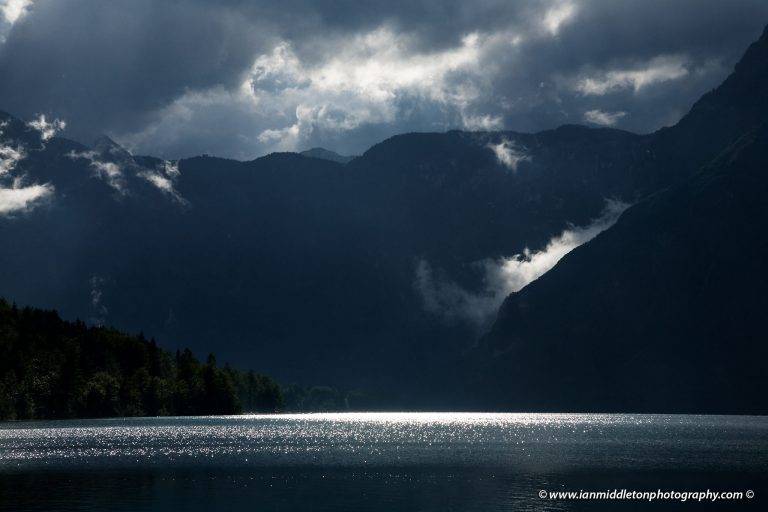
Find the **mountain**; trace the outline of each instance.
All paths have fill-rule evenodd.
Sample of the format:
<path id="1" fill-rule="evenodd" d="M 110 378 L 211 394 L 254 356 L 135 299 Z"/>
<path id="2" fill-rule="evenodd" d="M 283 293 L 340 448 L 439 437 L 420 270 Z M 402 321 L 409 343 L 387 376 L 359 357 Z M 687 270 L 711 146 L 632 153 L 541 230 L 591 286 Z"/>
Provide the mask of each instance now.
<path id="1" fill-rule="evenodd" d="M 473 355 L 475 388 L 490 406 L 508 409 L 674 412 L 767 413 L 768 382 L 763 364 L 768 353 L 764 332 L 768 250 L 768 174 L 768 34 L 764 33 L 761 39 L 751 46 L 732 74 L 720 87 L 704 96 L 676 126 L 657 135 L 663 144 L 674 138 L 680 153 L 698 148 L 709 158 L 719 144 L 719 153 L 690 178 L 646 198 L 626 211 L 614 226 L 564 257 L 551 271 L 505 300 L 493 327 Z"/>
<path id="2" fill-rule="evenodd" d="M 307 157 L 336 162 L 341 164 L 345 164 L 356 158 L 353 156 L 349 156 L 341 155 L 333 151 L 318 147 L 300 152 L 300 154 Z"/>
<path id="3" fill-rule="evenodd" d="M 721 88 L 701 99 L 678 125 L 647 135 L 570 125 L 538 133 L 486 132 L 409 133 L 387 139 L 346 164 L 293 153 L 277 153 L 246 162 L 204 156 L 172 161 L 134 155 L 105 138 L 89 147 L 57 136 L 42 139 L 40 131 L 4 113 L 0 145 L 6 153 L 9 171 L 0 177 L 0 189 L 15 201 L 0 219 L 0 237 L 14 242 L 0 246 L 0 293 L 19 302 L 58 309 L 67 318 L 83 318 L 94 324 L 107 323 L 125 331 L 143 331 L 171 350 L 180 342 L 198 352 L 215 348 L 221 359 L 259 368 L 283 382 L 394 390 L 393 406 L 432 408 L 451 404 L 453 390 L 464 385 L 455 369 L 465 365 L 464 355 L 490 323 L 509 286 L 500 263 L 518 262 L 574 233 L 594 235 L 607 200 L 636 204 L 623 219 L 662 191 L 688 186 L 701 167 L 764 119 L 764 35 Z M 514 321 L 506 322 L 512 304 L 554 278 L 547 274 L 507 300 L 492 332 L 474 354 L 480 374 L 509 373 L 503 358 L 492 356 L 514 346 L 531 344 L 531 331 L 517 333 Z M 543 327 L 556 333 L 568 323 L 552 295 L 543 296 L 537 310 L 552 313 Z M 594 256 L 595 265 L 620 268 L 624 254 L 613 259 Z M 488 389 L 510 390 L 502 379 L 478 390 L 490 400 Z M 551 275 L 578 255 L 578 250 L 564 259 Z M 599 244 L 604 234 L 586 246 Z"/>
<path id="4" fill-rule="evenodd" d="M 510 132 L 407 134 L 387 139 L 346 165 L 291 153 L 278 153 L 246 162 L 202 156 L 172 162 L 131 154 L 105 138 L 90 147 L 56 136 L 42 143 L 36 131 L 6 114 L 5 121 L 16 128 L 0 136 L 0 144 L 29 149 L 12 173 L 31 185 L 50 185 L 52 192 L 46 200 L 0 218 L 0 234 L 15 243 L 0 246 L 0 293 L 19 302 L 58 309 L 66 318 L 80 318 L 154 336 L 162 344 L 174 340 L 200 352 L 214 347 L 222 359 L 259 367 L 284 382 L 325 383 L 336 386 L 399 389 L 407 401 L 446 387 L 436 379 L 476 339 L 478 327 L 425 309 L 425 298 L 417 286 L 419 265 L 426 261 L 434 271 L 470 288 L 484 284 L 477 261 L 520 253 L 527 247 L 540 247 L 571 224 L 585 224 L 600 214 L 608 197 L 631 201 L 636 197 L 627 162 L 642 156 L 647 138 L 618 130 L 567 126 L 533 135 Z M 428 365 L 436 369 L 427 375 L 421 370 Z"/>
<path id="5" fill-rule="evenodd" d="M 735 67 L 733 72 L 720 86 L 706 94 L 696 102 L 688 113 L 674 126 L 662 129 L 655 133 L 646 158 L 633 171 L 638 187 L 644 187 L 649 191 L 657 190 L 672 182 L 680 183 L 714 158 L 723 150 L 741 136 L 765 122 L 768 111 L 768 97 L 765 92 L 768 88 L 768 26 L 761 37 L 749 47 Z"/>

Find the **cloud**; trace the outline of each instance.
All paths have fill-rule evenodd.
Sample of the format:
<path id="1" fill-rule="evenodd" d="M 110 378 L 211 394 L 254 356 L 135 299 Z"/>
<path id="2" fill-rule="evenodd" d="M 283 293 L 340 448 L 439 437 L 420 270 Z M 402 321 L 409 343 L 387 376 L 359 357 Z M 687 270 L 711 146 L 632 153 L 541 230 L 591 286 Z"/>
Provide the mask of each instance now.
<path id="1" fill-rule="evenodd" d="M 585 95 L 595 95 L 600 96 L 623 89 L 632 89 L 635 93 L 652 85 L 680 79 L 688 75 L 690 71 L 686 68 L 687 60 L 684 56 L 659 56 L 639 68 L 634 69 L 616 70 L 601 73 L 597 76 L 582 78 L 576 85 L 576 90 Z"/>
<path id="2" fill-rule="evenodd" d="M 6 175 L 15 169 L 18 163 L 26 157 L 26 153 L 23 147 L 19 146 L 15 147 L 0 144 L 0 176 Z M 0 130 L 0 136 L 2 133 Z"/>
<path id="3" fill-rule="evenodd" d="M 287 41 L 280 42 L 270 53 L 258 57 L 243 87 L 249 93 L 255 108 L 267 118 L 283 122 L 283 126 L 264 129 L 257 137 L 259 142 L 277 149 L 296 149 L 307 144 L 314 132 L 348 132 L 370 124 L 394 123 L 412 103 L 427 103 L 455 110 L 465 128 L 498 128 L 501 124 L 501 118 L 470 112 L 470 105 L 480 92 L 472 86 L 472 77 L 483 72 L 477 65 L 486 46 L 495 44 L 493 39 L 474 32 L 464 36 L 456 46 L 429 52 L 414 51 L 415 42 L 412 37 L 397 33 L 391 27 L 381 26 L 369 32 L 358 35 L 319 64 L 301 61 Z M 461 74 L 466 80 L 457 78 Z"/>
<path id="4" fill-rule="evenodd" d="M 664 0 L 545 0 L 526 2 L 414 0 L 371 3 L 362 2 L 201 0 L 108 2 L 99 0 L 59 0 L 36 3 L 11 26 L 0 13 L 0 77 L 0 108 L 26 118 L 38 112 L 54 112 L 68 120 L 67 135 L 84 141 L 104 132 L 138 152 L 174 159 L 204 152 L 247 160 L 271 151 L 317 146 L 329 147 L 353 155 L 396 133 L 453 129 L 536 131 L 583 120 L 584 111 L 627 112 L 621 127 L 645 133 L 677 120 L 700 95 L 719 83 L 768 20 L 768 3 L 762 0 L 678 0 L 672 10 Z M 655 27 L 652 34 L 637 27 Z"/>
<path id="5" fill-rule="evenodd" d="M 421 260 L 417 263 L 415 279 L 415 286 L 421 298 L 425 310 L 430 313 L 449 321 L 464 321 L 481 328 L 486 325 L 491 315 L 497 310 L 504 298 L 499 290 L 486 290 L 480 293 L 472 293 L 451 280 L 443 278 L 436 273 L 426 260 Z"/>
<path id="6" fill-rule="evenodd" d="M 48 183 L 43 185 L 17 186 L 6 188 L 0 187 L 0 216 L 16 213 L 25 212 L 30 210 L 52 195 L 54 191 L 54 187 Z"/>
<path id="7" fill-rule="evenodd" d="M 495 155 L 500 164 L 501 164 L 513 171 L 517 170 L 519 164 L 524 161 L 530 161 L 531 157 L 525 153 L 525 149 L 521 147 L 514 142 L 507 139 L 502 139 L 498 144 L 489 143 L 487 146 Z"/>
<path id="8" fill-rule="evenodd" d="M 175 181 L 180 175 L 177 162 L 164 161 L 160 169 L 153 170 L 145 169 L 138 172 L 136 175 L 146 180 L 162 192 L 168 195 L 181 204 L 185 205 L 189 203 L 182 197 L 175 187 Z"/>
<path id="9" fill-rule="evenodd" d="M 49 122 L 44 114 L 40 114 L 34 119 L 27 123 L 27 126 L 40 132 L 41 141 L 45 142 L 49 140 L 57 134 L 66 128 L 66 121 L 57 118 Z"/>
<path id="10" fill-rule="evenodd" d="M 544 26 L 549 33 L 554 36 L 557 35 L 561 27 L 575 16 L 577 10 L 575 4 L 570 2 L 564 2 L 553 7 L 546 11 L 543 22 Z"/>
<path id="11" fill-rule="evenodd" d="M 429 52 L 414 51 L 418 43 L 414 37 L 396 33 L 392 27 L 378 26 L 370 31 L 356 36 L 325 58 L 317 61 L 303 58 L 288 41 L 279 41 L 269 51 L 257 56 L 240 86 L 235 90 L 215 88 L 202 92 L 188 92 L 159 114 L 159 121 L 127 139 L 129 146 L 140 147 L 170 132 L 177 133 L 180 127 L 200 126 L 196 119 L 215 115 L 227 121 L 217 135 L 241 145 L 247 142 L 248 150 L 261 146 L 263 152 L 294 150 L 313 145 L 327 145 L 328 138 L 349 145 L 335 147 L 343 152 L 362 149 L 355 143 L 356 133 L 371 132 L 366 138 L 366 147 L 382 138 L 380 128 L 396 124 L 406 116 L 416 123 L 423 122 L 422 129 L 444 129 L 456 125 L 468 129 L 499 129 L 503 124 L 501 116 L 477 111 L 472 104 L 484 94 L 478 85 L 484 70 L 478 66 L 482 54 L 497 45 L 514 45 L 514 40 L 475 33 L 465 35 L 455 45 Z M 254 155 L 235 155 L 244 158 Z"/>
<path id="12" fill-rule="evenodd" d="M 148 168 L 138 164 L 129 152 L 109 139 L 104 138 L 101 143 L 97 143 L 98 152 L 94 150 L 80 152 L 70 151 L 66 156 L 71 159 L 83 159 L 88 161 L 95 177 L 101 179 L 122 196 L 129 195 L 129 178 L 134 177 L 141 178 L 180 204 L 187 205 L 188 201 L 182 197 L 176 188 L 176 182 L 180 175 L 177 162 L 169 161 L 163 161 L 154 168 Z"/>
<path id="13" fill-rule="evenodd" d="M 619 120 L 627 115 L 627 113 L 623 111 L 611 112 L 606 112 L 596 109 L 584 112 L 584 120 L 591 123 L 603 126 L 614 126 Z"/>
<path id="14" fill-rule="evenodd" d="M 473 131 L 488 131 L 503 129 L 503 117 L 496 115 L 496 116 L 488 114 L 481 115 L 462 114 L 462 123 L 464 128 Z"/>
<path id="15" fill-rule="evenodd" d="M 102 160 L 99 154 L 95 151 L 88 151 L 80 152 L 70 151 L 66 156 L 71 159 L 84 159 L 89 161 L 89 165 L 92 169 L 95 176 L 105 181 L 106 183 L 120 194 L 124 195 L 128 193 L 127 182 L 122 167 L 118 163 Z"/>
<path id="16" fill-rule="evenodd" d="M 483 285 L 481 290 L 475 291 L 468 290 L 447 278 L 437 275 L 426 260 L 419 261 L 416 270 L 415 286 L 422 299 L 425 310 L 448 320 L 464 321 L 482 328 L 487 327 L 503 301 L 508 295 L 518 291 L 551 269 L 564 256 L 577 247 L 587 242 L 614 224 L 629 205 L 615 200 L 608 200 L 603 214 L 586 226 L 569 228 L 551 239 L 545 247 L 537 251 L 526 249 L 523 253 L 499 259 L 487 259 L 477 263 L 483 274 Z"/>
<path id="17" fill-rule="evenodd" d="M 15 24 L 20 19 L 24 17 L 29 11 L 32 4 L 32 0 L 0 0 L 0 12 L 7 23 L 11 25 Z"/>
<path id="18" fill-rule="evenodd" d="M 97 176 L 103 179 L 113 188 L 122 194 L 126 194 L 127 190 L 125 181 L 121 167 L 117 164 L 112 162 L 105 162 L 94 159 L 89 163 L 94 170 Z"/>
<path id="19" fill-rule="evenodd" d="M 168 177 L 163 176 L 159 173 L 148 171 L 144 171 L 137 174 L 141 177 L 145 179 L 162 191 L 170 194 L 175 195 L 175 190 L 174 190 L 172 181 Z"/>
<path id="20" fill-rule="evenodd" d="M 342 53 L 331 58 L 322 65 L 309 71 L 310 82 L 320 91 L 355 91 L 370 101 L 388 101 L 402 89 L 413 90 L 431 99 L 442 101 L 462 93 L 446 80 L 450 73 L 474 68 L 487 39 L 478 33 L 466 34 L 457 46 L 437 51 L 422 52 L 413 50 L 414 43 L 407 36 L 397 33 L 388 27 L 381 27 L 371 32 L 362 34 L 343 49 Z"/>
<path id="21" fill-rule="evenodd" d="M 0 216 L 4 216 L 26 212 L 41 204 L 43 200 L 52 197 L 55 188 L 50 184 L 35 184 L 29 185 L 25 184 L 26 178 L 25 174 L 18 169 L 18 164 L 27 157 L 27 151 L 23 144 L 12 146 L 0 140 Z M 9 122 L 1 122 L 0 127 L 0 137 L 4 136 L 4 130 Z"/>

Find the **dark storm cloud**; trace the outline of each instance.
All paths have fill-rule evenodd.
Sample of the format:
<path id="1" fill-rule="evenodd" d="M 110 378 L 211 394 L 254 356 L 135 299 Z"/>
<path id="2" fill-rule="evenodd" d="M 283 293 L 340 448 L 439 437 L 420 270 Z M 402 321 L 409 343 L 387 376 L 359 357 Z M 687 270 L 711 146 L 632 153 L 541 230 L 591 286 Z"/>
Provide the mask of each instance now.
<path id="1" fill-rule="evenodd" d="M 493 1 L 397 1 L 379 2 L 286 0 L 279 2 L 176 0 L 135 0 L 129 3 L 93 0 L 0 0 L 0 41 L 0 108 L 27 117 L 41 112 L 67 119 L 71 137 L 87 138 L 104 131 L 140 151 L 174 157 L 205 152 L 245 158 L 273 150 L 324 145 L 346 153 L 356 153 L 387 136 L 406 131 L 456 128 L 538 130 L 569 122 L 602 124 L 648 132 L 678 119 L 702 93 L 719 83 L 768 20 L 768 3 L 761 0 L 679 0 L 673 3 L 659 0 L 548 0 L 525 2 Z"/>
<path id="2" fill-rule="evenodd" d="M 217 84 L 232 86 L 252 58 L 258 39 L 250 24 L 235 13 L 194 2 L 135 0 L 128 2 L 110 2 L 83 0 L 49 0 L 34 2 L 29 15 L 15 24 L 0 54 L 0 72 L 4 77 L 0 89 L 3 107 L 27 116 L 36 111 L 50 111 L 73 120 L 73 128 L 85 129 L 93 125 L 112 130 L 140 128 L 148 113 L 163 106 L 188 89 L 204 88 Z"/>

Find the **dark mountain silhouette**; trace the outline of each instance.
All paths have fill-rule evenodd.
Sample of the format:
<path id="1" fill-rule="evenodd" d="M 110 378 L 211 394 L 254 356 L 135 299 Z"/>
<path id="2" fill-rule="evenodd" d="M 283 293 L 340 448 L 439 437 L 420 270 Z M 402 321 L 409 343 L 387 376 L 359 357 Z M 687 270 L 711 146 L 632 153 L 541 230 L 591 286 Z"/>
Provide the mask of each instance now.
<path id="1" fill-rule="evenodd" d="M 346 164 L 355 158 L 355 156 L 351 156 L 341 155 L 336 152 L 319 147 L 316 147 L 300 152 L 301 155 L 313 158 L 332 161 L 343 164 Z"/>
<path id="2" fill-rule="evenodd" d="M 566 256 L 548 273 L 505 301 L 490 334 L 484 338 L 474 356 L 481 360 L 474 368 L 477 387 L 494 407 L 521 409 L 767 413 L 768 382 L 763 363 L 768 355 L 764 332 L 768 249 L 768 175 L 768 128 L 768 35 L 764 34 L 748 51 L 731 76 L 720 87 L 704 96 L 678 125 L 657 135 L 663 146 L 673 140 L 680 153 L 698 148 L 709 157 L 719 145 L 719 154 L 689 179 L 651 196 L 626 211 L 616 225 Z"/>
<path id="3" fill-rule="evenodd" d="M 674 126 L 660 130 L 653 135 L 652 142 L 646 157 L 634 171 L 637 177 L 637 185 L 650 191 L 662 188 L 672 181 L 680 183 L 714 158 L 730 144 L 748 131 L 762 124 L 768 115 L 768 37 L 765 30 L 760 39 L 752 44 L 735 67 L 734 71 L 720 86 L 706 94 L 694 104 L 689 113 Z"/>
<path id="4" fill-rule="evenodd" d="M 247 163 L 204 156 L 173 162 L 131 155 L 104 139 L 91 148 L 55 137 L 19 163 L 17 171 L 30 183 L 53 183 L 53 198 L 30 211 L 0 218 L 0 231 L 11 244 L 0 247 L 0 292 L 21 303 L 58 308 L 66 317 L 105 322 L 125 330 L 143 330 L 160 340 L 182 340 L 199 353 L 215 346 L 222 359 L 260 367 L 283 381 L 373 387 L 427 390 L 427 382 L 476 339 L 477 326 L 450 324 L 426 311 L 415 282 L 417 265 L 422 260 L 469 286 L 482 280 L 472 263 L 480 259 L 518 253 L 526 247 L 538 247 L 572 223 L 585 223 L 600 213 L 607 197 L 634 200 L 635 193 L 626 161 L 641 155 L 646 138 L 621 131 L 568 126 L 538 134 L 456 132 L 397 136 L 378 145 L 346 165 L 289 153 L 273 154 Z M 498 159 L 491 146 L 503 144 L 526 156 L 513 170 Z M 19 129 L 2 140 L 11 145 L 24 138 L 37 144 L 34 132 L 6 116 Z M 427 376 L 420 370 L 429 364 L 439 367 Z"/>
<path id="5" fill-rule="evenodd" d="M 421 261 L 469 291 L 484 286 L 477 262 L 540 248 L 570 225 L 585 225 L 600 214 L 609 198 L 639 204 L 624 217 L 630 218 L 660 190 L 685 190 L 702 167 L 765 118 L 765 36 L 755 44 L 723 86 L 700 100 L 678 125 L 649 135 L 569 125 L 535 134 L 508 132 L 463 132 L 403 134 L 382 142 L 346 164 L 293 153 L 277 153 L 246 162 L 202 156 L 174 162 L 133 155 L 104 138 L 90 148 L 57 136 L 42 143 L 38 133 L 5 113 L 0 118 L 6 124 L 0 144 L 25 146 L 27 156 L 12 171 L 27 183 L 51 183 L 56 192 L 33 209 L 0 217 L 0 234 L 11 242 L 0 247 L 0 293 L 22 303 L 58 308 L 66 318 L 79 317 L 133 331 L 143 330 L 163 343 L 181 339 L 197 352 L 215 349 L 222 359 L 262 369 L 283 381 L 401 390 L 400 404 L 441 404 L 435 396 L 460 384 L 453 369 L 477 338 L 478 328 L 425 310 L 425 300 L 415 283 Z M 509 299 L 491 335 L 482 343 L 491 355 L 528 342 L 534 331 L 514 331 L 514 321 L 506 322 L 512 304 L 554 278 L 548 274 Z M 571 321 L 557 308 L 554 292 L 542 296 L 535 325 L 555 336 Z M 508 360 L 478 356 L 488 375 L 509 372 Z M 624 254 L 589 259 L 601 267 L 618 268 Z M 561 268 L 583 251 L 576 251 L 562 262 Z M 531 370 L 530 377 L 547 378 Z"/>

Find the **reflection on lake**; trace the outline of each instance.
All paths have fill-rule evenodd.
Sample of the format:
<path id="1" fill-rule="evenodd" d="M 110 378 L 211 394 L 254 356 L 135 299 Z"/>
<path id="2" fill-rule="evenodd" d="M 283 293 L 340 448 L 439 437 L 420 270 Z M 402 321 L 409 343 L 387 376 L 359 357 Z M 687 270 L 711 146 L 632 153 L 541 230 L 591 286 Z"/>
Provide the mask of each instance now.
<path id="1" fill-rule="evenodd" d="M 680 508 L 679 502 L 580 502 L 539 499 L 538 490 L 603 490 L 623 487 L 632 490 L 754 490 L 756 498 L 726 504 L 729 509 L 758 509 L 768 490 L 768 417 L 557 414 L 355 413 L 333 414 L 124 419 L 0 424 L 0 510 L 17 510 L 369 510 L 595 510 Z M 723 504 L 685 503 L 686 507 L 721 509 Z"/>

